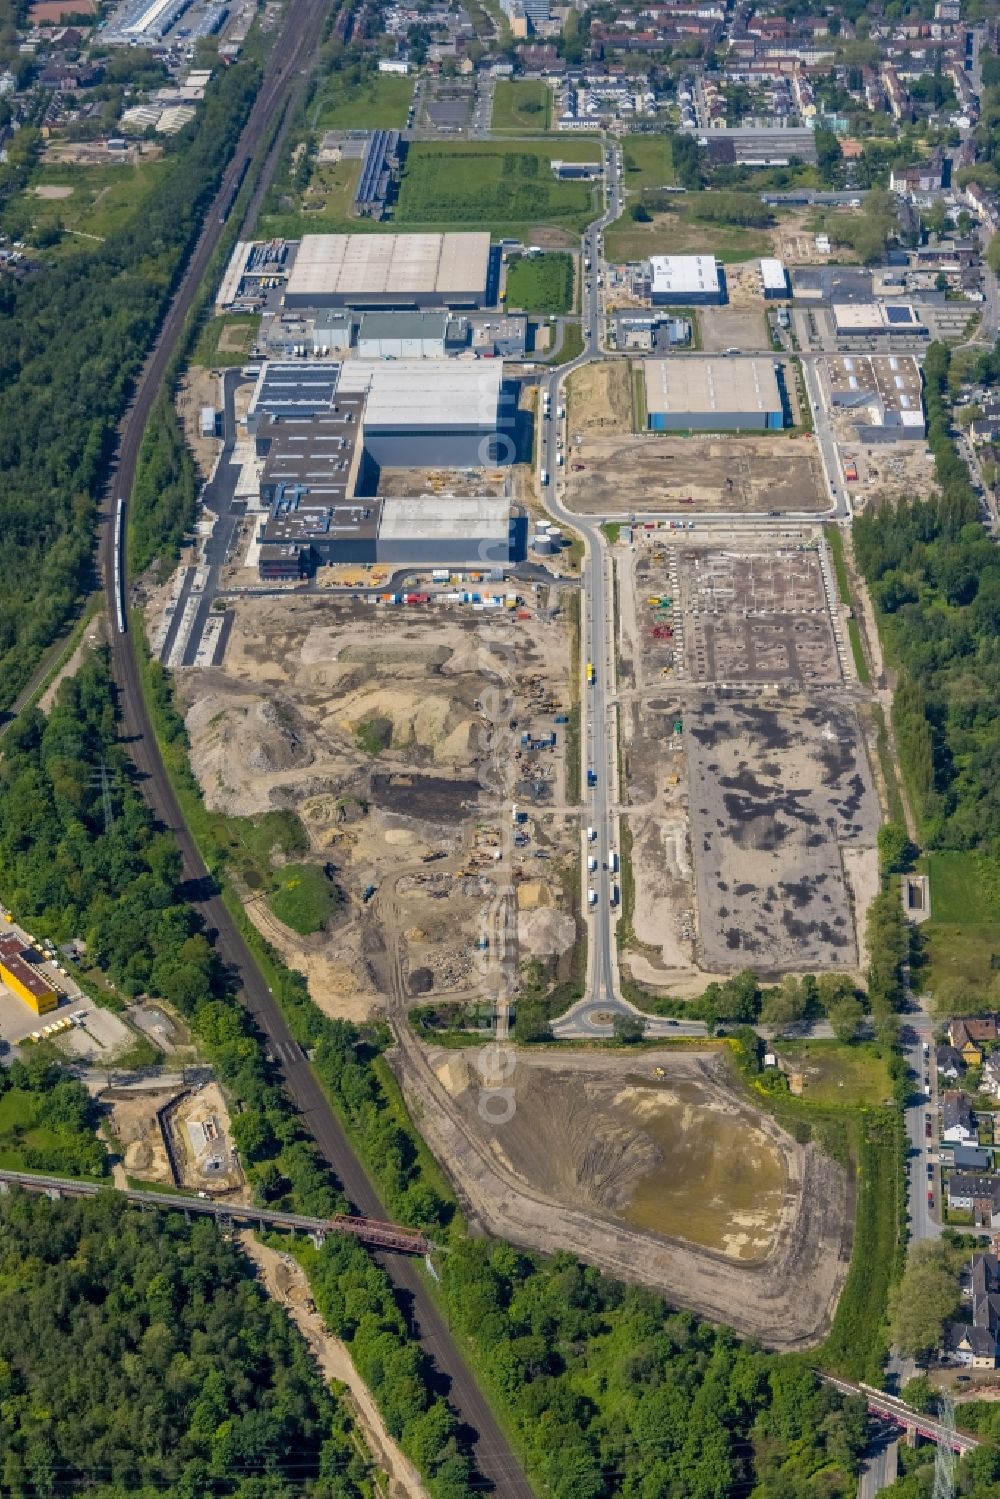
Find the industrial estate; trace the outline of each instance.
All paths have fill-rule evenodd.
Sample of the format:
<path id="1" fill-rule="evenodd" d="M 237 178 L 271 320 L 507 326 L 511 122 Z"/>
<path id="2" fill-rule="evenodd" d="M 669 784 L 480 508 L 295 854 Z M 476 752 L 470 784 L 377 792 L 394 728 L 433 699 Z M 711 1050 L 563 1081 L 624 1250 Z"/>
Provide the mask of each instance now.
<path id="1" fill-rule="evenodd" d="M 913 16 L 780 6 L 356 5 L 165 0 L 62 10 L 40 0 L 0 44 L 0 285 L 16 319 L 108 258 L 157 294 L 134 308 L 120 375 L 95 345 L 84 377 L 109 389 L 78 459 L 46 472 L 76 571 L 50 615 L 36 608 L 0 707 L 0 1195 L 47 1192 L 86 1222 L 95 1181 L 114 1181 L 124 1215 L 188 1204 L 183 1234 L 238 1238 L 242 1266 L 296 1323 L 357 1444 L 348 1494 L 893 1494 L 1000 1493 L 994 1400 L 1000 1385 L 1000 936 L 995 639 L 1000 623 L 1000 198 L 1000 16 L 943 0 Z M 0 454 L 18 484 L 9 524 L 26 574 L 30 420 Z M 742 1361 L 747 1391 L 695 1420 L 689 1409 Z M 24 379 L 55 318 L 40 314 L 0 384 Z M 211 1461 L 257 1475 L 254 1441 L 216 1436 Z M 794 1368 L 809 1415 L 781 1417 L 781 1371 Z M 542 1450 L 557 1426 L 580 1435 L 579 1465 Z M 175 245 L 158 201 L 168 183 L 188 220 Z M 710 1482 L 703 1433 L 717 1422 L 724 1459 Z M 414 1417 L 392 1404 L 408 1381 L 423 1392 Z M 11 1492 L 43 1492 L 18 1455 Z M 126 314 L 93 294 L 92 329 Z M 174 1317 L 157 1314 L 141 1342 L 155 1351 Z M 679 1378 L 686 1414 L 652 1401 Z M 0 663 L 22 642 L 3 612 Z M 296 1234 L 281 1254 L 251 1230 Z M 259 1471 L 293 1481 L 288 1455 Z"/>

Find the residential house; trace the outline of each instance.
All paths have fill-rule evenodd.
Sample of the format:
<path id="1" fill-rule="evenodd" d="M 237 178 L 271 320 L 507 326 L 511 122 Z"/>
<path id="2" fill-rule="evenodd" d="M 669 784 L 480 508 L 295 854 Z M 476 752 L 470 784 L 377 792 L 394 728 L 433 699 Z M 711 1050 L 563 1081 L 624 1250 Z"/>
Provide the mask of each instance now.
<path id="1" fill-rule="evenodd" d="M 983 1147 L 963 1145 L 955 1145 L 950 1152 L 951 1164 L 957 1172 L 983 1175 L 991 1172 L 993 1159 L 991 1151 Z"/>
<path id="2" fill-rule="evenodd" d="M 983 1059 L 983 1046 L 987 1043 L 995 1043 L 998 1038 L 997 1016 L 993 1015 L 984 1017 L 972 1017 L 959 1019 L 952 1022 L 949 1028 L 949 1041 L 960 1053 L 967 1066 L 980 1066 Z M 988 411 L 983 414 L 990 419 L 994 415 L 992 411 Z"/>
<path id="3" fill-rule="evenodd" d="M 949 1177 L 947 1184 L 948 1208 L 971 1213 L 975 1224 L 986 1227 L 1000 1227 L 1000 1177 L 992 1175 L 977 1175 L 957 1173 Z"/>
<path id="4" fill-rule="evenodd" d="M 973 1118 L 970 1101 L 967 1095 L 957 1090 L 948 1090 L 943 1094 L 941 1139 L 946 1142 L 965 1143 L 977 1139 L 977 1132 Z"/>
<path id="5" fill-rule="evenodd" d="M 1000 1351 L 1000 1263 L 996 1254 L 973 1254 L 971 1265 L 971 1282 L 969 1296 L 971 1304 L 971 1317 L 951 1324 L 946 1333 L 946 1350 L 960 1363 L 973 1368 L 996 1368 Z"/>
<path id="6" fill-rule="evenodd" d="M 959 1051 L 951 1045 L 942 1045 L 937 1048 L 935 1056 L 938 1075 L 954 1080 L 958 1079 L 965 1070 L 965 1063 Z"/>

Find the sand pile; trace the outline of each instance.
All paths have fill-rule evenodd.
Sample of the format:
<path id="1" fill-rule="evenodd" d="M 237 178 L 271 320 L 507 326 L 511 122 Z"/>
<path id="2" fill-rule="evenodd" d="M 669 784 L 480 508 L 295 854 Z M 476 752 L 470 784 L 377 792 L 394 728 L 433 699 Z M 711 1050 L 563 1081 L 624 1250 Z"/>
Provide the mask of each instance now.
<path id="1" fill-rule="evenodd" d="M 537 957 L 558 955 L 570 948 L 575 938 L 576 928 L 574 919 L 570 914 L 543 907 L 535 910 L 520 913 L 518 919 L 518 940 L 522 949 Z"/>

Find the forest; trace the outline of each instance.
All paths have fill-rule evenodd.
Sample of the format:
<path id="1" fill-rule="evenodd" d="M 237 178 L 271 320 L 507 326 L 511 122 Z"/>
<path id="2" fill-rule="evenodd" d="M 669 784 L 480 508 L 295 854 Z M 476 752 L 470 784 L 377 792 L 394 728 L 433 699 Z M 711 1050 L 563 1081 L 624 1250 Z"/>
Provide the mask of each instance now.
<path id="1" fill-rule="evenodd" d="M 682 1312 L 673 1312 L 654 1293 L 619 1283 L 561 1253 L 546 1261 L 505 1245 L 469 1240 L 444 1260 L 443 1275 L 450 1324 L 468 1340 L 481 1376 L 511 1420 L 538 1488 L 561 1499 L 667 1499 L 723 1499 L 736 1494 L 758 1499 L 854 1496 L 859 1459 L 868 1435 L 864 1405 L 823 1386 L 804 1362 L 763 1352 Z"/>
<path id="2" fill-rule="evenodd" d="M 19 1193 L 5 1200 L 0 1213 L 0 1484 L 10 1499 L 46 1499 L 71 1491 L 119 1499 L 127 1495 L 231 1496 L 235 1499 L 359 1499 L 373 1494 L 369 1461 L 344 1408 L 336 1402 L 313 1366 L 305 1343 L 283 1312 L 267 1300 L 250 1276 L 248 1264 L 207 1219 L 188 1226 L 180 1216 L 142 1213 L 110 1193 L 93 1199 L 55 1202 Z"/>
<path id="3" fill-rule="evenodd" d="M 893 710 L 901 763 L 927 848 L 978 849 L 994 854 L 1000 847 L 1000 782 L 995 771 L 1000 759 L 1000 554 L 979 521 L 977 503 L 951 434 L 947 390 L 950 354 L 942 345 L 930 346 L 925 367 L 930 446 L 935 456 L 938 490 L 928 497 L 860 514 L 854 524 L 855 557 L 871 591 L 889 657 L 899 673 Z"/>
<path id="4" fill-rule="evenodd" d="M 100 246 L 72 254 L 19 284 L 0 276 L 0 470 L 5 475 L 0 507 L 0 706 L 8 704 L 25 681 L 40 654 L 66 624 L 92 584 L 92 553 L 96 505 L 108 469 L 115 427 L 125 407 L 133 379 L 151 342 L 177 273 L 252 102 L 260 77 L 256 64 L 241 63 L 221 71 L 208 90 L 198 121 L 177 137 L 173 157 L 159 179 L 157 191 L 128 228 L 109 236 Z"/>

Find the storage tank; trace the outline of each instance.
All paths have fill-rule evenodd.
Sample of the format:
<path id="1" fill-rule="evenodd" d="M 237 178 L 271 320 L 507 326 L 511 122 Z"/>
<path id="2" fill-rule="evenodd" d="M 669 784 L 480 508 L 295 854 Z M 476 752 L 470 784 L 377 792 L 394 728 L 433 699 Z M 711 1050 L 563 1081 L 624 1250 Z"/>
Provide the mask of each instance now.
<path id="1" fill-rule="evenodd" d="M 555 549 L 551 537 L 546 533 L 539 533 L 534 536 L 531 546 L 534 552 L 540 555 L 551 555 Z"/>

